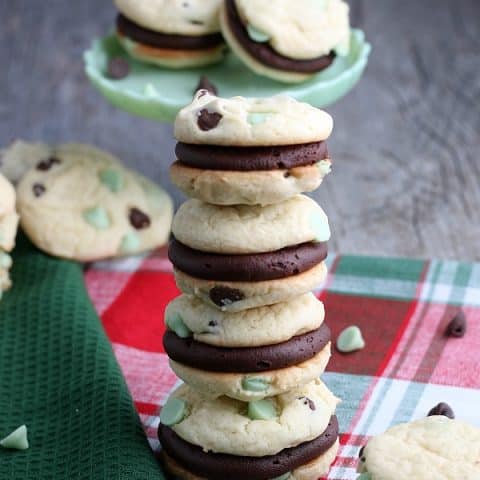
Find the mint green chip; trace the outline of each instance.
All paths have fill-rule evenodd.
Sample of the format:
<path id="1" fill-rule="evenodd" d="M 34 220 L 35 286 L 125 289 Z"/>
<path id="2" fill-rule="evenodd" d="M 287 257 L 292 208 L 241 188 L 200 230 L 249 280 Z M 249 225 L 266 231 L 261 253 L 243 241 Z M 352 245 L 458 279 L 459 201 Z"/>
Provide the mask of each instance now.
<path id="1" fill-rule="evenodd" d="M 249 402 L 248 407 L 248 417 L 253 420 L 269 420 L 275 418 L 277 415 L 277 411 L 275 406 L 271 399 L 263 399 Z"/>
<path id="2" fill-rule="evenodd" d="M 124 185 L 124 179 L 123 175 L 120 171 L 111 168 L 107 168 L 99 172 L 99 176 L 101 183 L 105 185 L 112 193 L 117 193 L 123 189 Z"/>
<path id="3" fill-rule="evenodd" d="M 247 31 L 250 38 L 255 42 L 259 43 L 263 43 L 267 42 L 270 38 L 270 36 L 261 31 L 249 24 L 247 26 Z"/>
<path id="4" fill-rule="evenodd" d="M 372 480 L 372 476 L 371 473 L 366 472 L 361 474 L 357 477 L 357 480 Z"/>
<path id="5" fill-rule="evenodd" d="M 336 344 L 337 348 L 340 352 L 347 353 L 362 349 L 365 347 L 365 342 L 362 335 L 361 331 L 358 326 L 350 326 L 343 330 L 338 336 Z"/>
<path id="6" fill-rule="evenodd" d="M 173 331 L 181 338 L 187 338 L 192 335 L 192 331 L 187 327 L 182 318 L 181 315 L 176 312 L 171 315 L 166 317 L 166 324 L 169 329 Z"/>
<path id="7" fill-rule="evenodd" d="M 288 480 L 291 476 L 291 472 L 288 472 L 280 476 L 276 477 L 270 480 Z"/>
<path id="8" fill-rule="evenodd" d="M 247 115 L 247 122 L 252 125 L 255 125 L 260 124 L 265 122 L 267 118 L 270 114 L 266 113 L 251 113 Z"/>
<path id="9" fill-rule="evenodd" d="M 160 417 L 161 423 L 167 426 L 172 426 L 179 423 L 186 417 L 187 413 L 187 405 L 185 400 L 173 397 L 170 397 L 161 410 Z"/>
<path id="10" fill-rule="evenodd" d="M 0 441 L 0 446 L 8 449 L 25 450 L 29 448 L 29 445 L 27 435 L 27 428 L 24 424 L 15 430 Z"/>
<path id="11" fill-rule="evenodd" d="M 130 232 L 122 237 L 119 250 L 123 253 L 130 253 L 137 252 L 140 247 L 140 239 L 138 235 L 134 232 Z"/>
<path id="12" fill-rule="evenodd" d="M 322 160 L 316 163 L 318 168 L 322 174 L 324 176 L 330 173 L 331 171 L 331 162 L 328 160 Z"/>
<path id="13" fill-rule="evenodd" d="M 4 252 L 0 251 L 0 267 L 5 269 L 9 269 L 10 268 L 12 264 L 12 260 L 10 255 Z"/>
<path id="14" fill-rule="evenodd" d="M 110 225 L 110 220 L 106 211 L 103 207 L 95 207 L 88 209 L 84 210 L 83 216 L 87 223 L 88 223 L 95 228 L 99 230 L 107 229 Z"/>
<path id="15" fill-rule="evenodd" d="M 263 392 L 269 389 L 269 382 L 261 378 L 249 377 L 251 378 L 247 377 L 242 380 L 242 388 L 247 391 L 258 392 Z"/>
<path id="16" fill-rule="evenodd" d="M 311 213 L 310 222 L 310 226 L 313 231 L 315 236 L 315 240 L 318 242 L 325 242 L 329 240 L 331 234 L 328 222 L 326 215 L 319 211 L 315 211 Z"/>

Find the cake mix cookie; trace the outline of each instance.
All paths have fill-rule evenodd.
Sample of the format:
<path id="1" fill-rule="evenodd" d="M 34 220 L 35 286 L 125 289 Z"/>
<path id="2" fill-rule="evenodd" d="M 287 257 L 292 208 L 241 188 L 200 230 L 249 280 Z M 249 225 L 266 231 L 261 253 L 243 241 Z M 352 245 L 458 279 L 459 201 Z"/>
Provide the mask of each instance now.
<path id="1" fill-rule="evenodd" d="M 9 271 L 12 265 L 12 259 L 8 253 L 13 249 L 15 242 L 15 238 L 17 230 L 18 220 L 18 216 L 15 210 L 15 190 L 8 180 L 4 176 L 0 174 L 0 299 L 2 295 L 2 292 L 6 290 L 12 285 L 9 276 Z"/>
<path id="2" fill-rule="evenodd" d="M 116 23 L 117 35 L 120 42 L 131 56 L 142 61 L 172 68 L 182 68 L 206 65 L 217 62 L 222 59 L 225 51 L 225 45 L 220 29 L 218 16 L 221 0 L 114 0 L 119 12 Z"/>
<path id="3" fill-rule="evenodd" d="M 170 365 L 173 371 L 187 384 L 209 398 L 215 398 L 223 395 L 245 401 L 262 399 L 283 393 L 299 385 L 303 385 L 319 377 L 324 372 L 331 355 L 331 349 L 328 326 L 315 332 L 315 336 L 299 336 L 272 348 L 264 347 L 241 349 L 210 349 L 208 353 L 214 352 L 216 362 L 202 362 L 201 366 L 193 366 L 170 359 Z M 275 365 L 292 364 L 291 366 L 274 369 Z M 306 343 L 313 337 L 315 342 L 314 346 Z M 198 354 L 198 343 L 191 349 Z M 174 355 L 186 362 L 185 356 L 177 356 L 178 350 Z M 226 364 L 235 359 L 235 367 Z M 303 361 L 294 362 L 303 357 L 310 357 Z M 170 347 L 168 355 L 174 352 L 174 348 Z M 294 352 L 296 348 L 305 350 L 300 352 Z M 221 356 L 229 350 L 230 355 Z M 275 355 L 285 355 L 284 359 Z M 211 368 L 211 370 L 202 369 L 201 367 Z M 238 370 L 231 372 L 227 371 L 234 369 Z M 248 368 L 252 371 L 246 372 Z M 221 369 L 226 371 L 217 371 Z"/>
<path id="4" fill-rule="evenodd" d="M 175 216 L 172 227 L 172 231 L 176 239 L 184 245 L 201 252 L 211 252 L 230 255 L 252 254 L 264 252 L 274 252 L 291 246 L 314 242 L 318 244 L 330 240 L 330 231 L 327 216 L 319 205 L 312 199 L 303 195 L 298 195 L 283 202 L 262 207 L 241 205 L 222 207 L 205 203 L 195 199 L 189 200 L 181 205 Z"/>
<path id="5" fill-rule="evenodd" d="M 303 82 L 331 65 L 337 55 L 345 55 L 349 48 L 350 33 L 348 4 L 341 0 L 323 0 L 319 1 L 303 0 L 294 2 L 287 0 L 279 0 L 272 2 L 266 2 L 262 0 L 225 0 L 220 15 L 220 21 L 223 34 L 228 44 L 241 60 L 256 73 L 283 82 L 290 83 Z"/>
<path id="6" fill-rule="evenodd" d="M 372 480 L 396 480 L 400 478 L 413 478 L 417 480 L 429 480 L 433 479 L 452 480 L 476 480 L 480 478 L 480 429 L 459 421 L 450 419 L 444 416 L 430 416 L 423 419 L 409 423 L 397 425 L 389 429 L 385 433 L 371 439 L 361 453 L 359 471 L 363 472 L 364 478 Z"/>
<path id="7" fill-rule="evenodd" d="M 192 338 L 197 342 L 219 347 L 239 348 L 244 347 L 255 347 L 278 344 L 320 328 L 324 320 L 325 314 L 323 303 L 310 293 L 299 296 L 289 301 L 263 307 L 245 310 L 234 313 L 224 312 L 205 303 L 193 295 L 181 295 L 168 304 L 165 313 L 165 321 L 168 328 L 183 338 Z"/>
<path id="8" fill-rule="evenodd" d="M 35 245 L 46 252 L 56 256 L 84 261 L 138 253 L 164 244 L 168 240 L 173 208 L 172 201 L 164 191 L 145 178 L 125 168 L 113 157 L 90 147 L 75 145 L 56 146 L 51 156 L 40 160 L 23 177 L 18 186 L 18 204 L 22 227 Z"/>
<path id="9" fill-rule="evenodd" d="M 319 379 L 270 399 L 246 403 L 225 397 L 214 399 L 207 399 L 188 387 L 183 385 L 173 393 L 162 410 L 160 418 L 159 437 L 164 452 L 167 456 L 167 467 L 175 467 L 187 472 L 195 478 L 269 479 L 279 477 L 314 462 L 320 465 L 323 454 L 330 459 L 327 468 L 335 456 L 330 449 L 337 450 L 338 424 L 334 413 L 338 401 Z M 316 476 L 292 477 L 315 480 L 327 471 L 316 470 Z"/>
<path id="10" fill-rule="evenodd" d="M 262 99 L 249 99 L 238 97 L 227 99 L 219 98 L 202 90 L 196 96 L 193 102 L 179 113 L 175 126 L 175 133 L 179 142 L 176 147 L 177 160 L 170 169 L 172 181 L 188 196 L 216 205 L 255 204 L 264 205 L 283 201 L 297 194 L 316 189 L 331 169 L 331 163 L 325 141 L 332 131 L 332 119 L 328 114 L 308 105 L 284 96 Z"/>

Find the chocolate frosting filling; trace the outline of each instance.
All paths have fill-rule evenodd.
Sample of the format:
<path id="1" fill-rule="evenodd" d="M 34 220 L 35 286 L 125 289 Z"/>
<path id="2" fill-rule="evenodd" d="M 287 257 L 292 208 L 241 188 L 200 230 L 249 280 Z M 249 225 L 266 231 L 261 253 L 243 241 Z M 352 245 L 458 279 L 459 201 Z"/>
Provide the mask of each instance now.
<path id="1" fill-rule="evenodd" d="M 261 43 L 251 40 L 245 27 L 243 24 L 236 7 L 234 0 L 226 0 L 226 10 L 228 25 L 232 33 L 245 50 L 253 57 L 264 64 L 279 70 L 303 73 L 315 73 L 326 68 L 331 65 L 335 57 L 334 51 L 327 55 L 307 60 L 297 60 L 286 57 L 278 53 L 267 43 Z"/>
<path id="2" fill-rule="evenodd" d="M 190 248 L 173 238 L 170 243 L 168 253 L 169 259 L 177 269 L 191 276 L 207 280 L 248 282 L 265 281 L 284 278 L 299 274 L 312 268 L 327 258 L 328 251 L 327 242 L 308 242 L 288 247 L 272 252 L 253 254 L 243 254 L 237 255 L 219 254 L 204 252 Z"/>
<path id="3" fill-rule="evenodd" d="M 184 338 L 179 337 L 174 331 L 167 330 L 163 338 L 164 350 L 171 359 L 194 368 L 215 372 L 236 373 L 246 373 L 261 372 L 285 368 L 301 363 L 314 357 L 325 347 L 330 340 L 331 333 L 329 327 L 324 323 L 316 330 L 293 337 L 287 341 L 277 344 L 254 347 L 231 348 L 219 347 L 196 341 L 192 337 Z"/>
<path id="4" fill-rule="evenodd" d="M 286 169 L 291 169 L 296 167 L 313 165 L 321 160 L 328 158 L 327 142 L 321 141 L 312 143 L 281 146 L 259 147 L 231 147 L 177 143 L 175 150 L 176 156 L 181 163 L 194 168 L 214 170 L 241 171 L 254 171 Z"/>
<path id="5" fill-rule="evenodd" d="M 118 14 L 116 22 L 118 32 L 139 43 L 153 47 L 180 50 L 195 50 L 206 49 L 221 45 L 224 39 L 220 33 L 216 33 L 198 36 L 193 36 L 170 34 L 162 33 L 147 29 L 137 24 L 130 20 L 122 14 Z"/>
<path id="6" fill-rule="evenodd" d="M 285 449 L 275 455 L 260 457 L 249 457 L 218 453 L 204 452 L 202 448 L 185 441 L 170 428 L 160 423 L 158 431 L 158 436 L 162 446 L 166 453 L 183 467 L 195 475 L 213 480 L 267 480 L 272 479 L 294 470 L 318 458 L 333 446 L 338 436 L 339 426 L 335 415 L 331 417 L 326 430 L 317 438 L 294 447 Z"/>

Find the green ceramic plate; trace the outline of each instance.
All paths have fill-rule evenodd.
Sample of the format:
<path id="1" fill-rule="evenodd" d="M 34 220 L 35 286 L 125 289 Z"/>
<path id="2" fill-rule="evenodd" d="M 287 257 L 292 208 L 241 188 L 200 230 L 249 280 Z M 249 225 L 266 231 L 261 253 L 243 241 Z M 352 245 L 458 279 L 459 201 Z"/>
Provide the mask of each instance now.
<path id="1" fill-rule="evenodd" d="M 191 101 L 194 89 L 198 83 L 200 75 L 205 74 L 219 88 L 219 95 L 226 97 L 238 95 L 249 97 L 264 97 L 282 93 L 290 95 L 299 100 L 308 102 L 317 107 L 323 107 L 333 103 L 353 88 L 360 78 L 366 66 L 371 47 L 361 30 L 352 30 L 350 55 L 337 58 L 331 66 L 308 81 L 300 84 L 288 85 L 258 76 L 243 65 L 233 53 L 229 53 L 222 63 L 209 67 L 180 70 L 170 70 L 144 64 L 129 58 L 131 69 L 130 74 L 123 80 L 113 80 L 107 77 L 105 73 L 109 58 L 116 56 L 128 57 L 116 39 L 115 34 L 93 42 L 92 46 L 84 55 L 86 73 L 93 85 L 115 106 L 130 113 L 161 122 L 173 122 L 177 111 Z"/>

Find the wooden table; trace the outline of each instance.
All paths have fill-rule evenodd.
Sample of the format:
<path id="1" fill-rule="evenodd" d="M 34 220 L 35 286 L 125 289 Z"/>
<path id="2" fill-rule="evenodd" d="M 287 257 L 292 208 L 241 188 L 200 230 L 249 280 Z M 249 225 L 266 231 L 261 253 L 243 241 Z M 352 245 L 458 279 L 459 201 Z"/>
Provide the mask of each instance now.
<path id="1" fill-rule="evenodd" d="M 480 38 L 479 34 L 480 4 L 479 0 L 351 0 L 353 24 L 364 29 L 374 48 L 367 74 L 355 90 L 329 110 L 335 118 L 336 128 L 329 145 L 335 162 L 334 173 L 325 182 L 316 195 L 329 215 L 334 233 L 330 248 L 340 252 L 473 259 L 480 259 Z M 110 106 L 90 86 L 83 73 L 82 53 L 93 37 L 102 35 L 112 28 L 115 11 L 110 2 L 96 0 L 35 2 L 31 0 L 0 1 L 0 61 L 0 144 L 4 145 L 17 137 L 32 140 L 89 142 L 112 151 L 128 163 L 166 186 L 178 202 L 182 199 L 169 180 L 167 172 L 174 146 L 171 127 L 132 117 Z"/>

